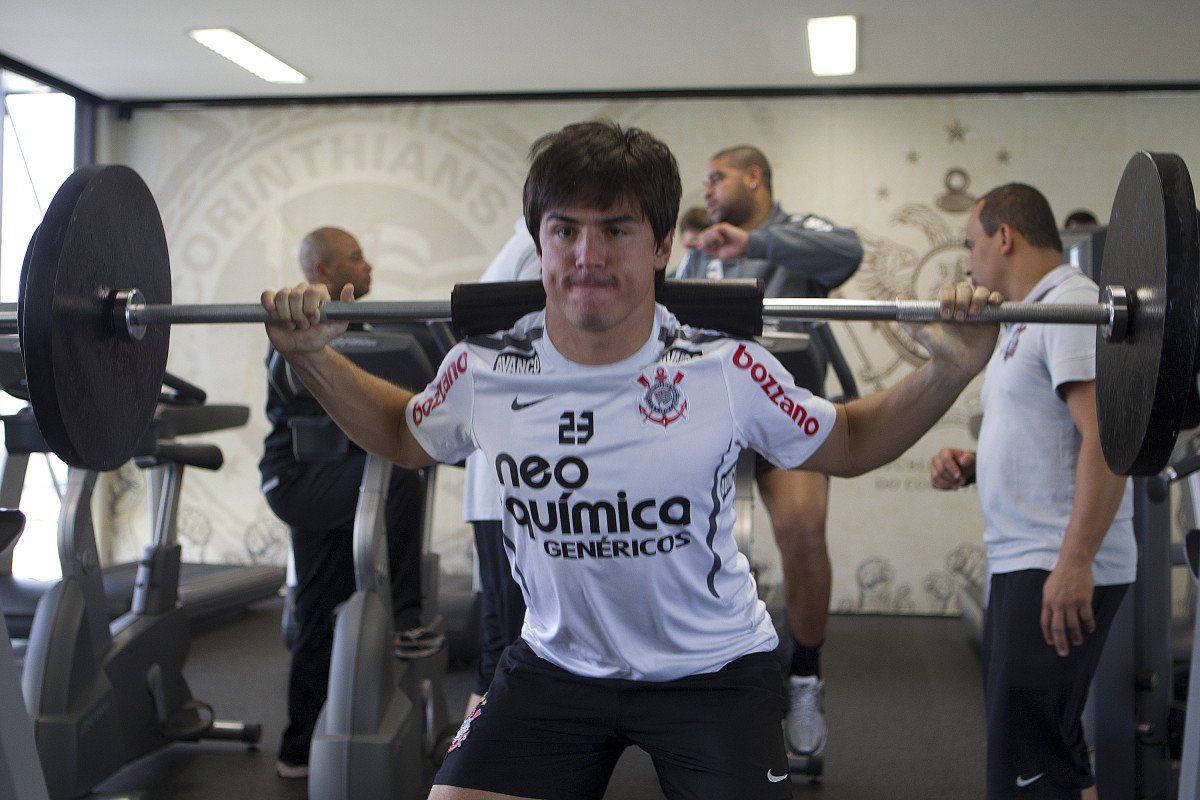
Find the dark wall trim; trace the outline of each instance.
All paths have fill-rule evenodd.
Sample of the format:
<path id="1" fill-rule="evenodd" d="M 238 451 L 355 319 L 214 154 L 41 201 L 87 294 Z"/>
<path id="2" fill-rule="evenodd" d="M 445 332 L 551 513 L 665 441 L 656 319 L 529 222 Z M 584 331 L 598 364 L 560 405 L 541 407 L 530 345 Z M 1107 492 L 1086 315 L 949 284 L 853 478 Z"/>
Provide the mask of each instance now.
<path id="1" fill-rule="evenodd" d="M 658 89 L 606 91 L 368 95 L 356 96 L 323 96 L 207 98 L 171 98 L 111 101 L 119 118 L 130 118 L 137 110 L 150 109 L 222 107 L 229 106 L 279 106 L 327 104 L 475 103 L 510 103 L 514 102 L 637 99 L 714 99 L 861 96 L 1032 94 L 1161 93 L 1200 92 L 1200 82 L 1128 83 L 1099 82 L 1095 83 L 993 85 L 972 84 L 933 86 L 755 87 L 708 89 Z"/>
<path id="2" fill-rule="evenodd" d="M 733 87 L 726 88 L 464 93 L 320 96 L 285 96 L 190 98 L 186 97 L 135 99 L 107 98 L 98 96 L 0 53 L 0 67 L 22 74 L 88 103 L 110 105 L 118 118 L 128 119 L 138 110 L 181 108 L 358 104 L 459 103 L 498 103 L 597 100 L 794 98 L 852 96 L 1020 95 L 1027 94 L 1185 93 L 1200 92 L 1200 81 L 1154 82 L 1096 82 L 992 85 L 974 84 L 873 86 Z"/>

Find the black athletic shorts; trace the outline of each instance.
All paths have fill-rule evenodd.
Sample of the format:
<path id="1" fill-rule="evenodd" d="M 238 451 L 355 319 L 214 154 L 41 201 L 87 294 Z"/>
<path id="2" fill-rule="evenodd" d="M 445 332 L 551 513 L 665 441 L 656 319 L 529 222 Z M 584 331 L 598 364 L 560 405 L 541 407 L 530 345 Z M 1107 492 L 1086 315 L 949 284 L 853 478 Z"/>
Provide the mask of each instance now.
<path id="1" fill-rule="evenodd" d="M 486 696 L 460 728 L 434 783 L 547 800 L 599 800 L 603 796 L 616 761 L 627 746 L 638 745 L 651 756 L 665 797 L 695 800 L 785 800 L 791 797 L 791 782 L 782 733 L 784 702 L 779 661 L 773 653 L 752 654 L 736 660 L 717 672 L 665 682 L 581 678 L 536 656 L 522 639 L 505 650 Z"/>
<path id="2" fill-rule="evenodd" d="M 1040 622 L 1043 586 L 1050 573 L 1043 570 L 1025 570 L 993 575 L 985 614 L 982 653 L 987 725 L 987 799 L 1035 800 L 1078 798 L 1081 789 L 1095 785 L 1080 719 L 1092 679 L 1114 617 L 1129 585 L 1098 586 L 1094 589 L 1092 606 L 1097 628 L 1077 647 L 1072 645 L 1069 656 L 1061 658 L 1043 638 Z"/>

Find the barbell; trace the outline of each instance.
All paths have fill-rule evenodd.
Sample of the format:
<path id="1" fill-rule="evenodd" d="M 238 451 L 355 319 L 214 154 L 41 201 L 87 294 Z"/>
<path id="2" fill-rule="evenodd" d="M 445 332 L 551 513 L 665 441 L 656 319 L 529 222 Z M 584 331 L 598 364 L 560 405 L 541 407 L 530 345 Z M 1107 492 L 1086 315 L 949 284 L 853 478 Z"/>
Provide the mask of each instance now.
<path id="1" fill-rule="evenodd" d="M 116 165 L 91 165 L 75 171 L 57 192 L 26 250 L 17 304 L 0 304 L 0 332 L 18 334 L 31 407 L 48 445 L 67 465 L 96 470 L 113 470 L 129 459 L 152 421 L 166 367 L 170 325 L 269 322 L 271 318 L 259 304 L 172 305 L 168 248 L 160 214 L 148 187 L 132 168 Z M 1113 471 L 1123 474 L 1157 474 L 1168 462 L 1196 385 L 1197 337 L 1200 333 L 1200 271 L 1195 198 L 1185 164 L 1173 154 L 1140 152 L 1128 162 L 1115 196 L 1098 283 L 1103 286 L 1097 303 L 1068 305 L 1004 302 L 971 319 L 980 322 L 1085 324 L 1097 326 L 1097 404 L 1104 455 Z M 744 336 L 762 332 L 762 317 L 925 322 L 940 320 L 937 302 L 762 298 L 761 282 L 667 280 L 657 296 L 684 322 Z M 539 281 L 504 284 L 459 284 L 448 301 L 328 303 L 321 314 L 328 321 L 379 322 L 450 320 L 459 335 L 502 329 L 545 302 Z"/>

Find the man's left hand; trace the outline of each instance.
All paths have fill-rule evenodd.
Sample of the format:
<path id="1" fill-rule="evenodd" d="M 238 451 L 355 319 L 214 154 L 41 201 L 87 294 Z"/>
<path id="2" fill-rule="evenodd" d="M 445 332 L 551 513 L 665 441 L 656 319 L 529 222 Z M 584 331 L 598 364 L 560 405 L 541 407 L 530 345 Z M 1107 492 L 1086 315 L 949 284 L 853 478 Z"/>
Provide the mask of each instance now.
<path id="1" fill-rule="evenodd" d="M 1090 566 L 1074 568 L 1059 564 L 1051 573 L 1044 584 L 1041 617 L 1041 627 L 1046 643 L 1054 647 L 1058 655 L 1064 657 L 1069 654 L 1071 645 L 1080 646 L 1083 642 L 1085 633 L 1092 633 L 1095 629 L 1095 621 L 1092 608 L 1094 581 Z"/>

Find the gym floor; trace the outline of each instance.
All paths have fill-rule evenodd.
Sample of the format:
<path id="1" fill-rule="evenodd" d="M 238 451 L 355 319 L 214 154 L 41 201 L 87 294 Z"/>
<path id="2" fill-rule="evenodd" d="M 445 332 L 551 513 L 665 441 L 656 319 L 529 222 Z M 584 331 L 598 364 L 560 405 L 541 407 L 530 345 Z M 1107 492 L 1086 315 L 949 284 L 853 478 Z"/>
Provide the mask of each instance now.
<path id="1" fill-rule="evenodd" d="M 831 618 L 824 658 L 827 712 L 832 736 L 824 757 L 824 774 L 817 783 L 796 775 L 793 797 L 826 800 L 962 798 L 983 796 L 984 748 L 982 693 L 977 652 L 964 623 L 958 618 L 835 615 Z M 251 749 L 232 743 L 177 744 L 123 770 L 97 789 L 104 793 L 131 793 L 145 800 L 225 800 L 232 797 L 286 800 L 301 800 L 307 796 L 305 780 L 281 780 L 274 775 L 275 750 L 285 721 L 284 691 L 289 657 L 280 640 L 281 602 L 273 600 L 260 604 L 241 616 L 194 632 L 186 673 L 194 696 L 213 705 L 217 717 L 262 723 L 261 747 Z M 622 757 L 604 800 L 663 800 L 648 757 L 633 748 Z M 471 666 L 453 663 L 443 686 L 452 715 L 464 708 L 471 685 Z"/>

